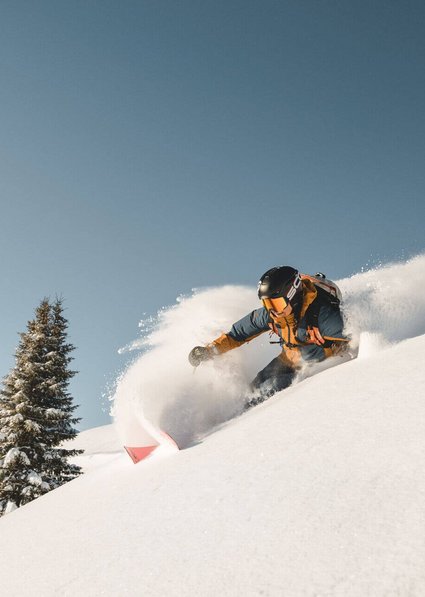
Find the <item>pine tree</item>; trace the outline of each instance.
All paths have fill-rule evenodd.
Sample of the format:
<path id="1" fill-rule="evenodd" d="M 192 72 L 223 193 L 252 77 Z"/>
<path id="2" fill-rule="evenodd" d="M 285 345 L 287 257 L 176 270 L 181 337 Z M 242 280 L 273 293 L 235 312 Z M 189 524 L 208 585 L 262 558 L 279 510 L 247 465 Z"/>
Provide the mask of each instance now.
<path id="1" fill-rule="evenodd" d="M 5 379 L 0 394 L 0 515 L 19 507 L 74 478 L 81 472 L 79 467 L 68 462 L 68 458 L 82 452 L 75 450 L 67 450 L 60 447 L 61 442 L 76 437 L 77 431 L 72 427 L 80 420 L 72 416 L 76 406 L 72 404 L 72 398 L 68 392 L 69 381 L 76 373 L 68 368 L 72 359 L 70 355 L 74 347 L 66 341 L 68 324 L 63 315 L 62 301 L 58 299 L 53 305 L 45 298 L 37 308 L 34 320 L 28 322 L 27 331 L 21 334 L 21 339 L 17 349 L 15 366 Z"/>

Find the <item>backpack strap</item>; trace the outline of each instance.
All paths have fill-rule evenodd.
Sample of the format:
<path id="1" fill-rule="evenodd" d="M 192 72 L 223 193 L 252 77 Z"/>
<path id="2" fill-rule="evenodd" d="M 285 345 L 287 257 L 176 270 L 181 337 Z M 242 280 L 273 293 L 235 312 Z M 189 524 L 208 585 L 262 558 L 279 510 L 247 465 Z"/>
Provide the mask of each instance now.
<path id="1" fill-rule="evenodd" d="M 305 314 L 305 318 L 307 327 L 315 327 L 319 328 L 318 320 L 321 306 L 326 305 L 332 305 L 337 306 L 341 303 L 338 298 L 332 295 L 318 286 L 316 286 L 317 294 L 316 298 L 310 305 L 307 310 Z"/>

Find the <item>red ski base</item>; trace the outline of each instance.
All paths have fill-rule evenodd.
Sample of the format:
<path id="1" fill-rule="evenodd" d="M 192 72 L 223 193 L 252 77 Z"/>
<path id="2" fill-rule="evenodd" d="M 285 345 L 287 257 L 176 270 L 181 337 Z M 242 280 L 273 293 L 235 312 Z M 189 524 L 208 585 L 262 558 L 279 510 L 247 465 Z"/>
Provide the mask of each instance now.
<path id="1" fill-rule="evenodd" d="M 161 445 L 159 444 L 154 445 L 139 447 L 133 447 L 123 446 L 132 460 L 135 464 L 139 462 L 147 457 L 155 450 Z M 173 439 L 173 438 L 166 433 L 161 430 L 161 434 L 167 439 L 169 444 L 173 445 L 178 451 L 179 449 L 177 444 Z"/>
<path id="2" fill-rule="evenodd" d="M 159 445 L 153 445 L 155 446 L 137 447 L 130 447 L 124 446 L 125 449 L 134 463 L 137 463 L 145 458 L 151 454 Z"/>

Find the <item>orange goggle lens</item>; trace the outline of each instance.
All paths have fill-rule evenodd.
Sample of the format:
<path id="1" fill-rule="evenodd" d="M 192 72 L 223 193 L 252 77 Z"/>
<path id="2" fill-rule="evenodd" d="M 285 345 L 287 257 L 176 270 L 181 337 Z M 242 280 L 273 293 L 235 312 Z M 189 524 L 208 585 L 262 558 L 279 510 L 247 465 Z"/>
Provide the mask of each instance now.
<path id="1" fill-rule="evenodd" d="M 288 304 L 287 300 L 281 296 L 277 298 L 270 298 L 262 299 L 263 304 L 266 309 L 270 312 L 272 311 L 278 314 L 284 311 Z"/>

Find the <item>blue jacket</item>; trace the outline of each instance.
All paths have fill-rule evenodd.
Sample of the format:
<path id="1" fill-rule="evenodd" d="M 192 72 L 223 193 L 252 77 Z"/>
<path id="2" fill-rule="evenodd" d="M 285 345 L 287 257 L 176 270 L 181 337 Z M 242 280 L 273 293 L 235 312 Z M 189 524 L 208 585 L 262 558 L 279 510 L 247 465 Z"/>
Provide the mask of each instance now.
<path id="1" fill-rule="evenodd" d="M 310 324 L 308 308 L 318 299 L 318 290 L 313 283 L 303 280 L 303 303 L 298 321 L 292 316 L 275 320 L 264 306 L 255 310 L 233 324 L 231 330 L 218 338 L 209 346 L 217 353 L 224 353 L 245 343 L 266 332 L 276 332 L 282 346 L 282 358 L 286 361 L 295 366 L 301 358 L 306 361 L 321 361 L 332 355 L 347 340 L 344 336 L 343 331 L 344 323 L 339 306 L 323 299 L 323 292 L 321 296 L 321 300 L 317 304 L 315 324 L 319 329 L 322 336 L 328 338 L 324 345 L 317 345 L 309 342 L 307 330 Z"/>

